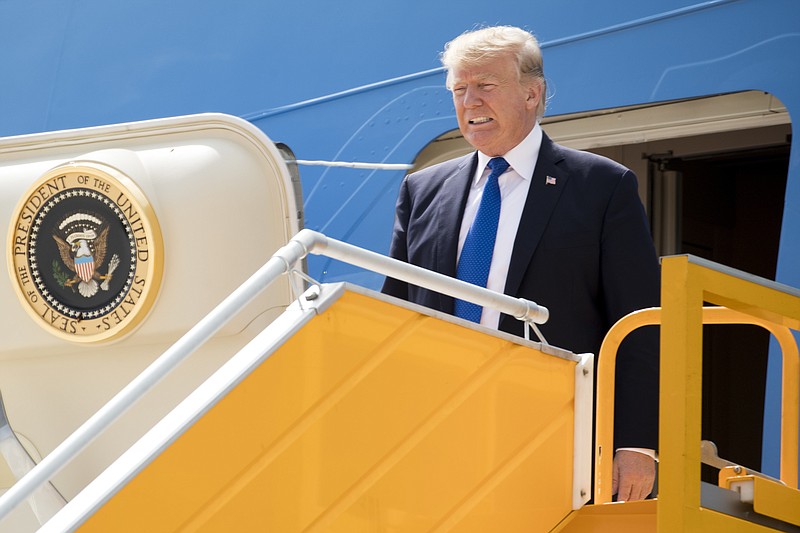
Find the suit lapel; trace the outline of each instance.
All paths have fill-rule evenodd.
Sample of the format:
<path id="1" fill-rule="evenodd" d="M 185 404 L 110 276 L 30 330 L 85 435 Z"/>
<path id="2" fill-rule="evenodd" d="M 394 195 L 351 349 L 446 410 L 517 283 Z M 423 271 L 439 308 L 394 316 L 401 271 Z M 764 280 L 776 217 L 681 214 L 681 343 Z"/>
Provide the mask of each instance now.
<path id="1" fill-rule="evenodd" d="M 452 175 L 445 179 L 438 196 L 437 216 L 435 217 L 438 222 L 436 241 L 436 265 L 435 270 L 443 274 L 454 277 L 456 273 L 456 258 L 458 247 L 458 238 L 471 180 L 474 175 L 475 167 L 477 163 L 477 153 L 473 153 L 471 157 L 467 156 L 460 161 Z M 446 312 L 453 312 L 453 298 L 442 295 L 440 300 L 442 310 Z"/>
<path id="2" fill-rule="evenodd" d="M 458 165 L 450 177 L 445 179 L 439 192 L 436 219 L 438 223 L 438 232 L 436 238 L 437 259 L 436 270 L 446 275 L 454 276 L 456 271 L 456 260 L 458 237 L 470 185 L 470 181 L 474 173 L 473 170 L 477 161 L 477 153 L 470 157 L 465 157 Z"/>
<path id="3" fill-rule="evenodd" d="M 556 165 L 564 158 L 558 147 L 544 134 L 537 162 L 515 240 L 504 293 L 512 295 L 517 294 L 529 264 L 538 245 L 552 213 L 570 177 Z"/>

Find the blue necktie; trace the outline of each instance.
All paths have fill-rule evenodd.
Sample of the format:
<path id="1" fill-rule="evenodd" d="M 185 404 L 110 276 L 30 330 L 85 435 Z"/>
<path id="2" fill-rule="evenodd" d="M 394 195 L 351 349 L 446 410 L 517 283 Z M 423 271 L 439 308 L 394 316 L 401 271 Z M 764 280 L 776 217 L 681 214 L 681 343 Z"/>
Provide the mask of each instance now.
<path id="1" fill-rule="evenodd" d="M 499 176 L 505 172 L 509 166 L 508 162 L 500 157 L 491 159 L 488 163 L 491 172 L 485 185 L 478 211 L 466 237 L 457 267 L 457 278 L 482 287 L 486 286 L 496 238 L 501 204 L 500 191 L 498 181 Z M 482 307 L 456 298 L 455 303 L 455 316 L 478 323 L 481 319 Z"/>

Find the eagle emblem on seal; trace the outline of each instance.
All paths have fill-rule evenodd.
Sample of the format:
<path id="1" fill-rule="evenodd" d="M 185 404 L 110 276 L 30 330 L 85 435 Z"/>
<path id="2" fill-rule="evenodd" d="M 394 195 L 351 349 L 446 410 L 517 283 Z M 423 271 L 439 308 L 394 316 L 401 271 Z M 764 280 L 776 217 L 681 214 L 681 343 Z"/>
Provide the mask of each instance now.
<path id="1" fill-rule="evenodd" d="M 53 261 L 53 273 L 60 286 L 72 288 L 86 298 L 93 297 L 100 289 L 107 291 L 114 271 L 120 262 L 118 255 L 114 254 L 108 263 L 106 273 L 101 275 L 100 271 L 106 261 L 109 226 L 99 218 L 87 213 L 75 213 L 64 219 L 58 227 L 62 235 L 52 234 L 57 245 L 62 263 L 72 274 L 65 273 L 57 261 Z"/>

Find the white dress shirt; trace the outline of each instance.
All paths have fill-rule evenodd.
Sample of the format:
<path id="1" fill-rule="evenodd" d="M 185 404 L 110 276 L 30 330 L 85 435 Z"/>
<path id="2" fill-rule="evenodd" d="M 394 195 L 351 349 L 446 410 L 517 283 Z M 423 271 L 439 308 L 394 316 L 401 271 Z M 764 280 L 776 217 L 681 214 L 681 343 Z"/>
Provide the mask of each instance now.
<path id="1" fill-rule="evenodd" d="M 509 168 L 498 179 L 501 197 L 501 208 L 496 239 L 486 288 L 504 294 L 505 285 L 514 243 L 540 149 L 542 138 L 542 131 L 538 122 L 522 142 L 502 156 L 509 164 Z M 482 193 L 490 171 L 486 166 L 491 157 L 479 151 L 477 169 L 472 181 L 460 230 L 458 246 L 458 255 L 459 259 L 468 232 L 474 220 L 482 198 Z M 493 309 L 483 308 L 480 324 L 494 329 L 498 328 L 500 312 Z"/>

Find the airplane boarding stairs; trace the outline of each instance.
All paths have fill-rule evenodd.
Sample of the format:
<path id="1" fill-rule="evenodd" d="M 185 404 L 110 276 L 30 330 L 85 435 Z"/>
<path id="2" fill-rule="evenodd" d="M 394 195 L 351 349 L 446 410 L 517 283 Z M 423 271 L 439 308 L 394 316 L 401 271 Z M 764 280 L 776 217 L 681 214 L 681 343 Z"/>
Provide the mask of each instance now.
<path id="1" fill-rule="evenodd" d="M 797 531 L 800 524 L 797 485 L 797 347 L 789 329 L 800 330 L 800 292 L 687 256 L 663 259 L 663 309 L 646 310 L 623 319 L 608 335 L 599 359 L 595 505 L 584 505 L 590 496 L 591 412 L 593 357 L 502 334 L 360 288 L 343 284 L 313 285 L 282 314 L 56 514 L 40 531 L 562 531 Z M 745 486 L 741 502 L 733 490 L 717 489 L 712 510 L 705 486 L 701 505 L 699 411 L 699 341 L 703 321 L 758 323 L 770 329 L 784 348 L 784 420 L 781 483 L 738 469 L 723 472 L 728 487 Z M 661 420 L 659 499 L 643 502 L 609 503 L 610 462 L 599 451 L 610 448 L 613 406 L 613 368 L 616 346 L 630 329 L 662 322 L 662 389 L 670 410 Z M 307 253 L 321 253 L 416 282 L 414 268 L 304 230 L 237 291 L 142 374 L 166 371 L 206 338 L 242 299 L 286 271 Z M 546 310 L 524 301 L 499 295 L 440 276 L 438 290 L 466 297 L 540 323 L 546 319 Z M 73 454 L 68 445 L 53 452 L 0 499 L 0 512 L 19 502 Z M 109 403 L 127 404 L 140 392 L 129 386 Z M 703 302 L 725 304 L 727 308 L 702 309 Z M 100 431 L 105 421 L 77 430 Z"/>

